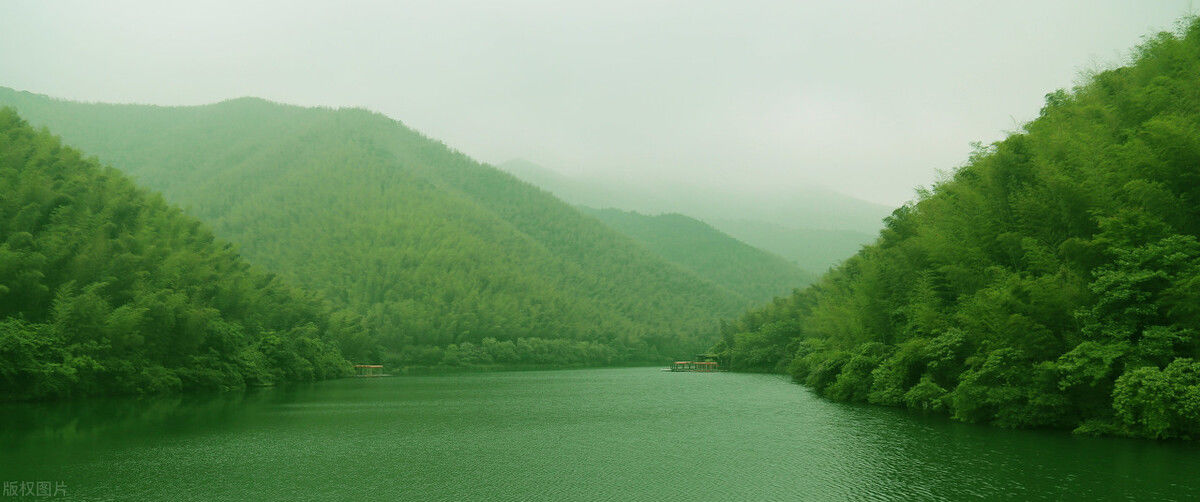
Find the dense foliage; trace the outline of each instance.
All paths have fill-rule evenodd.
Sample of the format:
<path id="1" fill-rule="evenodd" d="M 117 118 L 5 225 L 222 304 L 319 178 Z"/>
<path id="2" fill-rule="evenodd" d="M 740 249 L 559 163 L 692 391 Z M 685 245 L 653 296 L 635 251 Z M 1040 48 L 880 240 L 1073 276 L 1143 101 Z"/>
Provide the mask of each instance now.
<path id="1" fill-rule="evenodd" d="M 93 394 L 170 392 L 185 389 L 221 389 L 328 378 L 348 373 L 349 365 L 325 338 L 336 335 L 320 302 L 281 283 L 275 276 L 257 273 L 198 222 L 163 202 L 162 198 L 135 187 L 123 174 L 85 158 L 47 132 L 36 132 L 9 107 L 0 109 L 0 400 L 48 398 Z"/>
<path id="2" fill-rule="evenodd" d="M 558 362 L 599 364 L 652 360 L 705 348 L 716 338 L 717 320 L 746 308 L 746 300 L 646 251 L 635 242 L 542 191 L 493 168 L 478 163 L 383 116 L 361 110 L 306 109 L 245 98 L 197 108 L 72 103 L 0 89 L 0 103 L 10 103 L 33 123 L 48 125 L 67 140 L 119 168 L 213 227 L 215 234 L 236 244 L 248 259 L 302 287 L 322 294 L 340 310 L 335 319 L 352 319 L 362 336 L 338 341 L 349 358 L 397 365 L 456 364 L 489 339 L 512 343 L 521 362 L 547 361 L 554 352 Z"/>
<path id="3" fill-rule="evenodd" d="M 783 258 L 750 246 L 719 231 L 703 222 L 677 213 L 650 215 L 615 209 L 585 209 L 584 211 L 620 232 L 633 238 L 652 252 L 740 296 L 750 302 L 761 303 L 789 293 L 794 289 L 812 282 L 814 277 Z"/>
<path id="4" fill-rule="evenodd" d="M 890 216 L 878 240 L 811 287 L 746 315 L 725 327 L 718 348 L 737 369 L 786 371 L 824 396 L 948 414 L 960 420 L 1014 427 L 1069 427 L 1083 432 L 1200 439 L 1200 181 L 1200 23 L 1193 23 L 1179 34 L 1160 34 L 1139 47 L 1131 65 L 1099 73 L 1071 92 L 1050 93 L 1039 117 L 1001 142 L 979 149 L 965 166 Z"/>

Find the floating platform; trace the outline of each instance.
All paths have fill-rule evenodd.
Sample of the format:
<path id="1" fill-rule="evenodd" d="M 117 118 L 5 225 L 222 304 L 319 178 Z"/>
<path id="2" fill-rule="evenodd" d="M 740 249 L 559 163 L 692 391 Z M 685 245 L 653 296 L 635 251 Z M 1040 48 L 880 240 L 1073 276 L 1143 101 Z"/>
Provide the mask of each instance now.
<path id="1" fill-rule="evenodd" d="M 713 361 L 677 361 L 672 363 L 670 368 L 664 369 L 664 371 L 679 372 L 714 372 L 719 371 L 718 363 Z"/>
<path id="2" fill-rule="evenodd" d="M 383 373 L 383 365 L 365 364 L 359 364 L 354 366 L 355 370 L 355 377 L 367 378 L 384 377 L 388 377 L 392 375 Z"/>

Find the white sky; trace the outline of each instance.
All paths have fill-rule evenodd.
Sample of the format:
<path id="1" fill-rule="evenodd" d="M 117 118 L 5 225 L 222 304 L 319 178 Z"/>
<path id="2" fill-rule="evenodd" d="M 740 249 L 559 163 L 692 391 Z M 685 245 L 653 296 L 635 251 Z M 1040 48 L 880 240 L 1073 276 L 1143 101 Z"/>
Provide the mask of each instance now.
<path id="1" fill-rule="evenodd" d="M 1036 115 L 1047 92 L 1073 84 L 1083 71 L 1117 65 L 1145 35 L 1171 27 L 1192 9 L 1188 0 L 1018 1 L 728 1 L 518 1 L 466 2 L 444 0 L 424 2 L 231 2 L 225 3 L 0 1 L 0 85 L 76 100 L 195 105 L 248 95 L 303 105 L 361 106 L 380 111 L 481 160 L 496 163 L 519 157 L 565 172 L 659 183 L 690 182 L 766 187 L 820 185 L 870 201 L 894 205 L 912 197 L 913 187 L 934 181 L 936 170 L 953 168 L 967 157 L 970 141 L 994 141 Z"/>

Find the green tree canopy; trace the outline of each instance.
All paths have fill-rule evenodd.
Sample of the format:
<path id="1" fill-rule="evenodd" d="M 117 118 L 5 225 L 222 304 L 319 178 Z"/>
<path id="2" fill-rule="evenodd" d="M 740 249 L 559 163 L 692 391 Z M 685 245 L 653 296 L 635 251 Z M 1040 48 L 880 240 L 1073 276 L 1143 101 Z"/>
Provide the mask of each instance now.
<path id="1" fill-rule="evenodd" d="M 877 241 L 806 289 L 726 323 L 718 349 L 735 368 L 754 370 L 784 368 L 825 396 L 945 413 L 961 420 L 1017 427 L 1075 427 L 1082 431 L 1158 437 L 1196 437 L 1200 430 L 1194 360 L 1200 356 L 1200 101 L 1200 21 L 1191 21 L 1178 33 L 1160 33 L 1137 48 L 1129 65 L 1098 73 L 1073 90 L 1050 93 L 1039 117 L 1000 142 L 979 147 L 963 167 L 890 215 Z"/>

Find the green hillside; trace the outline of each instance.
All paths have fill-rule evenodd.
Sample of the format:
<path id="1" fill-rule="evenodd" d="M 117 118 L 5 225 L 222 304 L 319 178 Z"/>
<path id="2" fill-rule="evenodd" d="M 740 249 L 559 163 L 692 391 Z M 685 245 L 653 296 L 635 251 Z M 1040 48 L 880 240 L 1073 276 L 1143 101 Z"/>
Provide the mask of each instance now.
<path id="1" fill-rule="evenodd" d="M 584 211 L 624 234 L 633 238 L 654 253 L 716 284 L 752 301 L 760 303 L 789 293 L 794 289 L 811 283 L 815 277 L 780 257 L 750 246 L 719 231 L 700 221 L 678 214 L 647 215 L 613 209 L 584 209 Z"/>
<path id="2" fill-rule="evenodd" d="M 118 171 L 100 166 L 45 132 L 36 132 L 9 108 L 0 108 L 0 401 L 100 394 L 156 393 L 182 390 L 221 389 L 341 376 L 350 367 L 327 339 L 354 335 L 330 322 L 322 303 L 283 284 L 278 278 L 253 271 L 227 244 L 215 239 L 205 226 L 164 202 L 161 197 L 138 188 Z"/>
<path id="3" fill-rule="evenodd" d="M 72 143 L 123 170 L 213 227 L 216 234 L 237 244 L 247 258 L 301 286 L 319 292 L 348 313 L 362 316 L 367 337 L 342 348 L 352 359 L 385 359 L 392 364 L 474 364 L 571 361 L 597 364 L 653 359 L 701 348 L 715 339 L 716 318 L 734 314 L 746 301 L 645 251 L 638 244 L 542 191 L 431 140 L 386 117 L 365 111 L 302 108 L 246 98 L 193 108 L 73 103 L 2 89 L 0 103 L 13 105 L 34 124 L 48 125 Z"/>
<path id="4" fill-rule="evenodd" d="M 870 402 L 950 415 L 960 420 L 1012 427 L 1065 427 L 1083 432 L 1200 439 L 1200 79 L 1200 22 L 1193 21 L 1182 33 L 1156 35 L 1137 50 L 1130 65 L 1099 73 L 1074 90 L 1049 93 L 1039 117 L 1002 141 L 980 149 L 954 175 L 888 217 L 880 239 L 806 290 L 746 315 L 728 329 L 718 348 L 739 369 L 786 370 L 821 394 L 837 400 Z"/>

